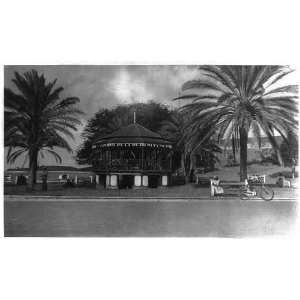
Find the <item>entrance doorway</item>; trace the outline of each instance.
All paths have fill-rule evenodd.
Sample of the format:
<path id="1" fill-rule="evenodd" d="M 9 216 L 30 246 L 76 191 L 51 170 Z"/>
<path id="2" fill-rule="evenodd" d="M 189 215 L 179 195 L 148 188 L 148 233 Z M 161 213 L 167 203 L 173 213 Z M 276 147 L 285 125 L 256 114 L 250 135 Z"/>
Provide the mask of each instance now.
<path id="1" fill-rule="evenodd" d="M 149 187 L 152 188 L 157 188 L 159 184 L 159 178 L 161 178 L 157 175 L 149 175 Z"/>
<path id="2" fill-rule="evenodd" d="M 134 183 L 134 176 L 132 175 L 120 175 L 119 178 L 120 182 L 119 180 L 119 188 L 121 189 L 125 189 L 127 188 L 131 189 L 133 187 Z"/>
<path id="3" fill-rule="evenodd" d="M 104 188 L 106 185 L 106 175 L 102 174 L 100 174 L 99 177 L 99 184 L 103 186 Z"/>

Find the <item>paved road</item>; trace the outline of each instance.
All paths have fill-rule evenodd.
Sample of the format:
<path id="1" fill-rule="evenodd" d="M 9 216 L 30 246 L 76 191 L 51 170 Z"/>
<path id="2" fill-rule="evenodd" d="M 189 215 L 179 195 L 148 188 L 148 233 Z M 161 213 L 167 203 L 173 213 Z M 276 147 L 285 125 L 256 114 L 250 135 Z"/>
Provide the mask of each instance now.
<path id="1" fill-rule="evenodd" d="M 5 218 L 5 236 L 89 236 L 116 237 L 120 236 L 141 237 L 227 237 L 254 237 L 280 235 L 292 234 L 297 218 L 297 200 L 278 200 L 270 202 L 233 199 L 208 200 L 202 199 L 133 199 L 75 199 L 56 199 L 50 198 L 20 199 L 12 197 L 6 197 L 4 208 Z"/>

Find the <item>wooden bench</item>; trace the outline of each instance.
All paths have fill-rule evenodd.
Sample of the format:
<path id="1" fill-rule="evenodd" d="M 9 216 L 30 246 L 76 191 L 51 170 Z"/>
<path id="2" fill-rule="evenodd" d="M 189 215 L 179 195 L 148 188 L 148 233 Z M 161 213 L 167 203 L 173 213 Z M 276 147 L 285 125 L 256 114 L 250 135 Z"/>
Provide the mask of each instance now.
<path id="1" fill-rule="evenodd" d="M 218 186 L 222 187 L 224 191 L 223 195 L 224 195 L 226 190 L 226 194 L 230 194 L 230 192 L 234 192 L 235 193 L 240 190 L 241 187 L 245 185 L 243 182 L 225 181 L 220 181 L 220 182 Z M 210 181 L 210 193 L 211 197 L 217 196 L 221 194 L 215 194 L 215 190 L 212 178 Z"/>
<path id="2" fill-rule="evenodd" d="M 227 192 L 231 192 L 236 193 L 240 191 L 240 188 L 245 186 L 245 182 L 230 181 L 220 180 L 219 184 L 218 186 L 222 187 L 224 191 L 223 195 L 224 194 L 226 189 L 226 194 L 230 194 Z M 265 184 L 266 180 L 266 175 L 249 175 L 248 178 L 248 183 L 251 185 L 260 185 Z M 210 179 L 210 185 L 211 197 L 217 196 L 215 193 L 214 185 L 213 183 L 214 179 Z"/>
<path id="3" fill-rule="evenodd" d="M 196 184 L 199 185 L 204 185 L 209 186 L 211 181 L 211 178 L 210 178 L 206 176 L 206 177 L 200 174 L 197 174 L 195 175 L 196 179 Z"/>

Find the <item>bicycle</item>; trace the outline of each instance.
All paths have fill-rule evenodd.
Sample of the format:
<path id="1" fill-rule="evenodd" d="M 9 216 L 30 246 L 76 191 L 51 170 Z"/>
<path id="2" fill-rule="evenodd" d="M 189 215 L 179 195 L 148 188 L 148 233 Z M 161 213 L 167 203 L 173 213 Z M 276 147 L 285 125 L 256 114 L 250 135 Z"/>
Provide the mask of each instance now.
<path id="1" fill-rule="evenodd" d="M 269 187 L 265 186 L 265 175 L 253 175 L 248 177 L 249 178 L 245 180 L 245 185 L 242 186 L 240 190 L 240 196 L 241 200 L 249 199 L 253 197 L 258 197 L 266 201 L 271 201 L 274 197 L 274 190 Z"/>

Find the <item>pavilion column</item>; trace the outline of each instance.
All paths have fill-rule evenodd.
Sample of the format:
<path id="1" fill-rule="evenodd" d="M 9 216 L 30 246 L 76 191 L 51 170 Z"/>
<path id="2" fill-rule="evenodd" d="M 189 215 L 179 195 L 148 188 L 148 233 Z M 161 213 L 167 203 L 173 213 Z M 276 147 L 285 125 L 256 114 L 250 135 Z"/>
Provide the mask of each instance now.
<path id="1" fill-rule="evenodd" d="M 140 175 L 134 175 L 134 188 L 141 188 L 142 186 L 142 175 L 138 174 Z"/>
<path id="2" fill-rule="evenodd" d="M 148 187 L 149 183 L 148 184 L 149 179 L 148 181 L 148 175 L 143 175 L 142 178 L 142 183 L 143 187 Z"/>
<path id="3" fill-rule="evenodd" d="M 167 175 L 162 175 L 161 178 L 161 185 L 164 187 L 169 185 L 169 176 Z"/>

